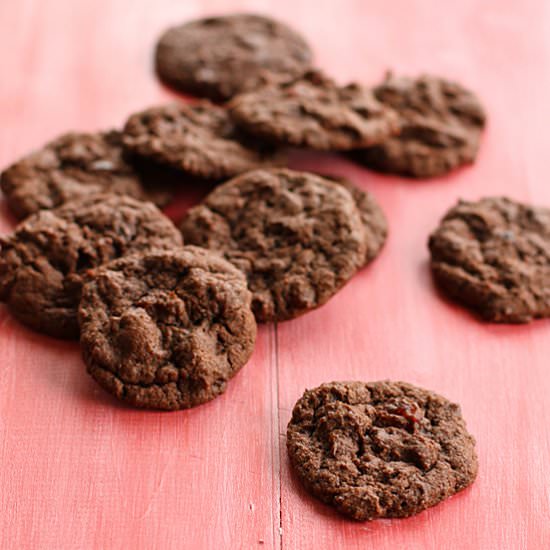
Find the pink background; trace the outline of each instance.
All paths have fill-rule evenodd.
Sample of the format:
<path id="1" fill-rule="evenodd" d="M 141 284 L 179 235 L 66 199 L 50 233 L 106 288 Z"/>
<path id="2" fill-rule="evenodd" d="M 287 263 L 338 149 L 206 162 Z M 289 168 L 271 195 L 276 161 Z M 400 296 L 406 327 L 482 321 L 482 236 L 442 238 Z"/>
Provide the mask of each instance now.
<path id="1" fill-rule="evenodd" d="M 205 14 L 235 10 L 261 10 L 292 23 L 307 36 L 316 51 L 318 64 L 337 78 L 376 83 L 387 67 L 412 74 L 426 70 L 455 78 L 476 90 L 488 108 L 489 122 L 478 163 L 448 177 L 427 182 L 413 182 L 372 174 L 337 156 L 305 155 L 294 165 L 345 174 L 376 195 L 388 214 L 392 233 L 379 260 L 352 280 L 327 306 L 298 320 L 261 328 L 255 355 L 222 397 L 195 410 L 170 414 L 132 410 L 117 404 L 86 376 L 76 343 L 60 343 L 25 330 L 0 308 L 0 548 L 5 549 L 158 549 L 247 548 L 468 549 L 550 549 L 550 368 L 550 324 L 543 320 L 524 327 L 484 325 L 441 298 L 433 288 L 428 271 L 426 238 L 444 211 L 460 197 L 471 199 L 497 193 L 550 206 L 548 171 L 550 144 L 550 3 L 544 0 L 369 0 L 187 1 L 177 0 L 6 0 L 0 1 L 0 163 L 2 167 L 57 134 L 71 129 L 92 130 L 121 124 L 130 112 L 174 97 L 155 80 L 151 68 L 151 51 L 158 33 L 169 24 Z M 349 522 L 306 495 L 288 469 L 284 434 L 293 404 L 306 388 L 335 379 L 382 379 L 403 379 L 435 390 L 458 402 L 478 443 L 480 471 L 476 484 L 458 496 L 412 519 L 363 523 Z M 13 221 L 2 206 L 0 231 L 12 229 Z"/>

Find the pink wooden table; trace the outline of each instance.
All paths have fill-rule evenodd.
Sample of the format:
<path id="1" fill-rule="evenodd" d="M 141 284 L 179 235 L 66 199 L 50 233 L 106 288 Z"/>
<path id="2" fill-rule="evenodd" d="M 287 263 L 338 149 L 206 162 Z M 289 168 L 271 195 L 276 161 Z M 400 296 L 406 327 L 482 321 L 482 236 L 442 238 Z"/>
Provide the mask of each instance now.
<path id="1" fill-rule="evenodd" d="M 262 327 L 253 359 L 218 400 L 195 410 L 170 414 L 132 410 L 118 405 L 85 375 L 77 344 L 60 342 L 26 331 L 0 308 L 0 548 L 5 549 L 157 549 L 248 548 L 461 549 L 505 550 L 550 548 L 550 321 L 541 321 L 528 326 L 498 326 L 482 324 L 440 298 L 432 287 L 427 264 L 426 237 L 446 208 L 459 197 L 472 198 L 494 193 L 550 205 L 550 3 L 546 0 L 333 0 L 210 0 L 0 0 L 0 165 L 4 166 L 43 141 L 69 129 L 98 129 L 120 124 L 131 111 L 174 97 L 153 78 L 150 53 L 156 36 L 168 24 L 209 13 L 232 10 L 262 10 L 295 24 L 314 45 L 319 65 L 339 78 L 376 82 L 388 67 L 411 73 L 427 70 L 458 79 L 478 92 L 487 106 L 490 120 L 478 164 L 443 179 L 418 183 L 372 174 L 336 156 L 305 156 L 295 165 L 342 173 L 376 194 L 388 215 L 392 233 L 380 259 L 359 275 L 323 309 L 283 325 Z M 402 379 L 436 390 L 461 404 L 469 427 L 477 439 L 481 470 L 474 486 L 439 506 L 408 520 L 355 523 L 343 519 L 307 495 L 288 469 L 284 432 L 294 403 L 304 389 L 332 379 Z M 9 231 L 14 222 L 2 207 L 0 231 Z"/>

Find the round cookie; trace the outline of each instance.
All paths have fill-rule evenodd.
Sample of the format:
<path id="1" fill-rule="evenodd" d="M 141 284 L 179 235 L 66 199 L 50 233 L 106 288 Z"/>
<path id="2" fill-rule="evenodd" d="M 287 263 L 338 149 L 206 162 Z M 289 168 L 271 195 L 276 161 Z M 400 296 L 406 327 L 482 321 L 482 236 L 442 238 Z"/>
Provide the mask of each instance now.
<path id="1" fill-rule="evenodd" d="M 216 250 L 246 274 L 252 295 L 252 309 L 258 321 L 265 322 L 291 319 L 322 305 L 340 289 L 364 263 L 366 251 L 366 237 L 359 213 L 351 194 L 338 184 L 312 174 L 282 169 L 250 171 L 218 187 L 204 199 L 203 203 L 191 209 L 183 220 L 181 227 L 185 242 Z"/>
<path id="2" fill-rule="evenodd" d="M 550 317 L 550 209 L 533 207 L 502 197 L 492 197 L 473 202 L 461 201 L 447 212 L 439 226 L 430 236 L 431 267 L 435 282 L 451 298 L 474 311 L 487 321 L 507 323 L 524 323 L 536 318 Z"/>
<path id="3" fill-rule="evenodd" d="M 55 209 L 41 211 L 31 216 L 17 226 L 13 233 L 0 239 L 0 301 L 6 302 L 13 315 L 30 328 L 55 337 L 71 339 L 78 338 L 77 310 L 83 281 L 93 268 L 129 253 L 148 250 L 152 248 L 174 248 L 182 245 L 181 235 L 169 219 L 164 216 L 153 204 L 141 202 L 130 197 L 107 194 L 79 198 Z"/>
<path id="4" fill-rule="evenodd" d="M 287 448 L 291 464 L 308 491 L 322 501 L 336 508 L 339 512 L 356 520 L 407 517 L 427 509 L 470 485 L 475 479 L 478 468 L 474 439 L 467 431 L 459 406 L 432 392 L 403 382 L 382 381 L 378 382 L 332 382 L 305 392 L 295 406 L 287 431 Z"/>
<path id="5" fill-rule="evenodd" d="M 173 104 L 155 107 L 133 115 L 128 119 L 124 129 L 124 143 L 127 149 L 137 155 L 159 163 L 205 179 L 225 179 L 255 168 L 284 164 L 284 157 L 271 147 L 264 147 L 255 140 L 251 140 L 235 127 L 226 110 L 209 102 L 204 101 L 193 105 Z"/>
<path id="6" fill-rule="evenodd" d="M 226 100 L 239 93 L 257 88 L 265 72 L 277 78 L 290 78 L 302 72 L 311 64 L 312 54 L 310 48 L 301 36 L 284 24 L 269 18 L 251 14 L 238 14 L 196 20 L 168 29 L 159 40 L 156 50 L 156 69 L 159 76 L 164 82 L 178 90 L 220 101 Z"/>
<path id="7" fill-rule="evenodd" d="M 123 156 L 123 152 L 120 132 L 112 131 L 100 133 L 69 133 L 61 136 L 7 168 L 0 176 L 1 187 L 10 209 L 17 218 L 21 219 L 40 210 L 55 208 L 70 200 L 102 192 L 107 192 L 130 196 L 142 200 L 149 200 L 160 206 L 164 206 L 170 201 L 172 193 L 169 191 L 170 175 L 151 166 L 138 166 Z"/>
<path id="8" fill-rule="evenodd" d="M 323 150 L 348 150 L 369 146 L 380 142 L 399 130 L 397 114 L 377 101 L 371 92 L 357 84 L 340 87 L 333 81 L 318 71 L 309 71 L 290 81 L 267 84 L 259 89 L 235 97 L 228 106 L 235 122 L 251 134 L 274 143 Z"/>
<path id="9" fill-rule="evenodd" d="M 84 287 L 79 312 L 83 355 L 89 374 L 105 389 L 119 399 L 137 407 L 173 410 L 193 407 L 213 399 L 225 391 L 228 382 L 248 360 L 253 351 L 256 335 L 256 324 L 250 308 L 250 295 L 243 274 L 216 254 L 196 247 L 184 247 L 179 250 L 137 254 L 113 262 L 99 269 Z"/>
<path id="10" fill-rule="evenodd" d="M 388 234 L 388 225 L 386 217 L 383 211 L 372 194 L 361 189 L 345 177 L 322 174 L 320 176 L 335 182 L 345 187 L 355 200 L 358 209 L 366 232 L 367 252 L 366 250 L 365 265 L 366 265 L 375 259 L 384 245 Z"/>
<path id="11" fill-rule="evenodd" d="M 443 175 L 460 166 L 474 162 L 478 152 L 481 132 L 485 124 L 486 116 L 483 109 L 475 95 L 458 84 L 438 77 L 423 75 L 416 79 L 405 77 L 397 77 L 389 73 L 383 83 L 374 89 L 375 96 L 383 103 L 399 113 L 401 125 L 401 131 L 399 135 L 391 137 L 378 145 L 353 153 L 353 157 L 368 167 L 378 171 L 418 178 L 429 178 Z"/>

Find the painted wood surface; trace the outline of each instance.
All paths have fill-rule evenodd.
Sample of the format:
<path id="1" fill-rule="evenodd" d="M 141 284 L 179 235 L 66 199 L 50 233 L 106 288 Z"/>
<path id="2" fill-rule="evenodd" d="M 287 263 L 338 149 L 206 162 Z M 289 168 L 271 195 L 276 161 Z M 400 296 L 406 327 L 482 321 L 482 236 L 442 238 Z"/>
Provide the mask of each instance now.
<path id="1" fill-rule="evenodd" d="M 175 97 L 156 82 L 151 67 L 152 45 L 166 25 L 200 15 L 239 10 L 264 11 L 296 25 L 312 42 L 320 66 L 341 80 L 378 81 L 387 68 L 413 74 L 425 70 L 456 78 L 477 91 L 487 106 L 490 119 L 477 165 L 428 183 L 374 175 L 336 156 L 307 154 L 295 159 L 295 165 L 345 174 L 377 196 L 388 215 L 392 233 L 380 258 L 360 274 L 324 308 L 297 320 L 260 329 L 256 353 L 222 397 L 195 410 L 170 414 L 136 411 L 120 406 L 86 377 L 77 344 L 61 343 L 25 330 L 0 308 L 0 549 L 154 549 L 251 548 L 464 549 L 505 550 L 550 548 L 550 322 L 542 321 L 526 326 L 484 325 L 438 296 L 428 275 L 426 237 L 446 208 L 460 198 L 501 194 L 550 206 L 548 171 L 550 144 L 550 3 L 545 0 L 339 0 L 78 0 L 0 0 L 0 163 L 1 167 L 55 135 L 71 129 L 88 130 L 120 125 L 131 111 Z M 477 439 L 481 470 L 473 488 L 412 519 L 363 523 L 349 522 L 307 496 L 289 470 L 285 447 L 285 429 L 294 403 L 306 388 L 329 380 L 400 378 L 435 390 L 460 403 L 469 426 Z M 177 216 L 202 193 L 186 189 L 170 214 Z M 10 231 L 14 219 L 1 207 L 0 231 Z"/>

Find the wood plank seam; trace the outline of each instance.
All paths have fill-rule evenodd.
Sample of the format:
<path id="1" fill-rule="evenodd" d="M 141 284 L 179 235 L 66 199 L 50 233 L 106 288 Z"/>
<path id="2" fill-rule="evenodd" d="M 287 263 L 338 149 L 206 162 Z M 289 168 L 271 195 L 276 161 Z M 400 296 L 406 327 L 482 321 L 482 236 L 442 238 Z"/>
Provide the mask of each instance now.
<path id="1" fill-rule="evenodd" d="M 283 549 L 283 528 L 282 505 L 282 465 L 283 463 L 281 455 L 282 450 L 281 445 L 281 429 L 280 406 L 280 398 L 279 385 L 280 381 L 279 372 L 279 352 L 278 325 L 275 321 L 273 325 L 274 339 L 275 363 L 275 370 L 276 392 L 277 398 L 275 403 L 276 419 L 276 435 L 275 439 L 277 463 L 277 469 L 278 483 L 277 488 L 278 492 L 277 496 L 278 508 L 278 525 L 272 527 L 277 530 L 275 534 L 276 548 Z"/>
<path id="2" fill-rule="evenodd" d="M 280 427 L 279 404 L 280 400 L 279 387 L 279 365 L 278 338 L 277 323 L 271 325 L 269 333 L 271 342 L 272 356 L 272 360 L 270 364 L 275 366 L 271 378 L 274 382 L 271 394 L 272 395 L 271 408 L 274 421 L 272 431 L 272 470 L 274 478 L 272 500 L 275 509 L 272 515 L 273 521 L 272 525 L 273 541 L 273 549 L 280 550 L 282 547 L 282 521 L 281 470 L 281 464 Z"/>

